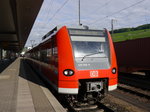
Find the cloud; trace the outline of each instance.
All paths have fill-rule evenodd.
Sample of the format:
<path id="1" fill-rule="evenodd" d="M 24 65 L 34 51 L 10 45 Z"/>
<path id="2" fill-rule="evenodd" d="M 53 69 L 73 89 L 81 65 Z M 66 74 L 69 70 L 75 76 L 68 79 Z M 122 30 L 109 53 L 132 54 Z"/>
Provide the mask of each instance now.
<path id="1" fill-rule="evenodd" d="M 139 3 L 139 4 L 129 8 L 113 15 L 112 14 L 137 2 L 142 1 L 140 0 L 81 0 L 81 22 L 86 25 L 88 24 L 92 27 L 102 29 L 104 28 L 111 29 L 111 19 L 115 19 L 117 20 L 114 24 L 114 28 L 132 27 L 137 26 L 143 24 L 150 23 L 150 6 L 149 8 L 150 1 L 148 0 L 143 0 L 143 2 Z M 66 1 L 67 0 L 44 0 L 44 2 L 36 20 L 32 30 L 28 39 L 27 45 L 29 46 L 30 44 L 30 40 L 35 40 L 40 41 L 43 36 L 57 25 L 73 25 L 71 24 L 77 25 L 78 23 L 78 0 L 70 0 L 66 3 L 62 9 L 58 11 Z M 94 24 L 89 24 L 93 22 L 96 21 Z M 58 12 L 57 13 L 57 14 L 54 13 Z"/>

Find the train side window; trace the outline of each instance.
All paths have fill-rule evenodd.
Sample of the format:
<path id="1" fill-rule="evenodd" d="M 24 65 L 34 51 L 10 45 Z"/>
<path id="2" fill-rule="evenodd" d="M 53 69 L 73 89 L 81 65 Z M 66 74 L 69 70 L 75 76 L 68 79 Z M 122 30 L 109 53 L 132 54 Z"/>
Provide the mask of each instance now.
<path id="1" fill-rule="evenodd" d="M 56 42 L 55 38 L 53 38 L 52 43 L 52 54 L 55 58 L 58 54 L 58 52 Z"/>
<path id="2" fill-rule="evenodd" d="M 57 56 L 58 52 L 58 51 L 57 47 L 54 47 L 53 50 L 53 56 Z"/>
<path id="3" fill-rule="evenodd" d="M 47 63 L 50 63 L 50 60 L 52 56 L 52 49 L 47 49 L 47 56 L 46 57 Z"/>
<path id="4" fill-rule="evenodd" d="M 35 58 L 37 61 L 38 57 L 38 52 L 36 50 L 35 54 Z"/>
<path id="5" fill-rule="evenodd" d="M 41 53 L 41 57 L 40 55 L 41 58 L 41 61 L 44 62 L 46 62 L 47 51 L 45 50 L 43 50 L 39 53 Z"/>
<path id="6" fill-rule="evenodd" d="M 38 51 L 37 54 L 37 59 L 40 60 L 40 51 Z"/>
<path id="7" fill-rule="evenodd" d="M 47 58 L 51 57 L 52 55 L 52 49 L 47 49 Z"/>

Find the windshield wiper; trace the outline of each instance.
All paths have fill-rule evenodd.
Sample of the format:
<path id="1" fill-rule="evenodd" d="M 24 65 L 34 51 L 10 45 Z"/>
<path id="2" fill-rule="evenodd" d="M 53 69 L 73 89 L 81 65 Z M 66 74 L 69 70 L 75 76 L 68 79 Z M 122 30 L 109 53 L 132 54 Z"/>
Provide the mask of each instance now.
<path id="1" fill-rule="evenodd" d="M 84 56 L 83 57 L 81 60 L 82 62 L 85 58 L 85 57 L 97 54 L 102 53 L 104 52 L 102 51 L 98 51 L 100 52 L 96 52 L 94 53 L 88 54 Z"/>

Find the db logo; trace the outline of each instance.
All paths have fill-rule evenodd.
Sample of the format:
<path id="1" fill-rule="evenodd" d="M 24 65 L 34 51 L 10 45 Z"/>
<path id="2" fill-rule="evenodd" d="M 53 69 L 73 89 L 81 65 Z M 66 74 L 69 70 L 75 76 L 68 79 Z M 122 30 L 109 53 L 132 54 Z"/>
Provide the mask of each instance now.
<path id="1" fill-rule="evenodd" d="M 90 71 L 90 77 L 98 77 L 98 71 Z"/>

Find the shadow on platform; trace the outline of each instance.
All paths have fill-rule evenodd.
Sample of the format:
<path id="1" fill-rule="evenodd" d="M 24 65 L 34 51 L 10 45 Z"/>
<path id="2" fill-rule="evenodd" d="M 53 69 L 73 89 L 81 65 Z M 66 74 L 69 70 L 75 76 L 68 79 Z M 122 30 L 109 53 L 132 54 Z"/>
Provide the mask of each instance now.
<path id="1" fill-rule="evenodd" d="M 4 59 L 6 60 L 1 60 L 0 63 L 0 74 L 6 69 L 7 69 L 8 66 L 13 62 L 14 62 L 15 59 L 10 60 L 8 59 Z"/>
<path id="2" fill-rule="evenodd" d="M 33 70 L 31 66 L 28 65 L 24 59 L 20 59 L 20 65 L 19 76 L 31 82 L 36 84 L 47 88 L 40 77 L 39 77 L 38 73 L 37 73 Z"/>

